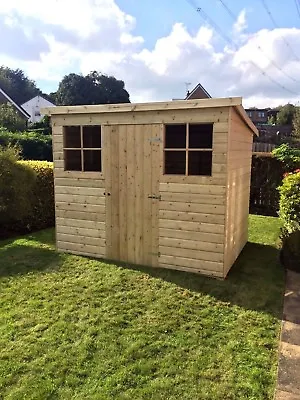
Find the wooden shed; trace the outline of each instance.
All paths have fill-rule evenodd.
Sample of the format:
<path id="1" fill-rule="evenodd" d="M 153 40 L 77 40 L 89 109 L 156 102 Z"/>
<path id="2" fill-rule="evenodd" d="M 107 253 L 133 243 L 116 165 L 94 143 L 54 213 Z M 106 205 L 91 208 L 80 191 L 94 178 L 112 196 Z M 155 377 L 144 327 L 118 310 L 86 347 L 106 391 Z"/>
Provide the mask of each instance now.
<path id="1" fill-rule="evenodd" d="M 136 104 L 77 106 L 61 106 L 44 110 L 52 119 L 56 214 L 56 241 L 58 250 L 78 254 L 142 265 L 176 269 L 225 278 L 247 241 L 252 142 L 257 130 L 243 109 L 241 98 L 225 98 Z"/>

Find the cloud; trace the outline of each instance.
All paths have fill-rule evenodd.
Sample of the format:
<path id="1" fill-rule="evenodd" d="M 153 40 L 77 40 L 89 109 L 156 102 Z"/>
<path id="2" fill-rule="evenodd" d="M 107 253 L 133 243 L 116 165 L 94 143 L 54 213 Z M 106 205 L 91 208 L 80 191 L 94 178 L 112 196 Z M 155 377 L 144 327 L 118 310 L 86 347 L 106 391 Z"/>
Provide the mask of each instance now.
<path id="1" fill-rule="evenodd" d="M 283 38 L 296 50 L 300 39 L 300 30 L 295 28 L 289 29 L 260 30 L 252 34 L 246 34 L 245 30 L 247 26 L 246 11 L 242 10 L 232 28 L 238 45 L 232 49 L 228 44 L 224 45 L 212 30 L 206 26 L 200 26 L 196 32 L 191 33 L 183 23 L 175 23 L 168 34 L 157 39 L 153 48 L 146 48 L 143 37 L 135 33 L 135 18 L 120 9 L 114 0 L 49 0 L 46 7 L 42 7 L 39 0 L 12 0 L 8 2 L 0 2 L 0 14 L 6 22 L 5 28 L 12 47 L 0 45 L 1 62 L 13 68 L 22 68 L 33 79 L 52 83 L 54 89 L 65 74 L 72 72 L 81 72 L 85 74 L 92 70 L 98 70 L 124 80 L 132 101 L 168 100 L 185 96 L 185 82 L 191 82 L 195 86 L 199 81 L 212 96 L 219 97 L 242 95 L 245 99 L 245 105 L 269 106 L 299 100 L 300 84 L 300 64 L 295 58 Z M 15 37 L 21 37 L 25 44 L 21 50 L 14 43 Z"/>
<path id="2" fill-rule="evenodd" d="M 235 33 L 239 33 L 239 34 L 245 31 L 247 28 L 248 27 L 246 19 L 246 11 L 247 10 L 243 9 L 238 16 L 237 20 L 234 24 L 233 26 L 233 30 Z"/>

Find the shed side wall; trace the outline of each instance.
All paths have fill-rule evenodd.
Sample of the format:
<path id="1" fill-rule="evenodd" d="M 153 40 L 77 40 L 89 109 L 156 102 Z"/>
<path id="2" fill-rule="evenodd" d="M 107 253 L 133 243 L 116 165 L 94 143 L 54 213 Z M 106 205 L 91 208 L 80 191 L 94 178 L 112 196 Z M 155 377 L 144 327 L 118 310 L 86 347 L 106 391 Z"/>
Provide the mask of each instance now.
<path id="1" fill-rule="evenodd" d="M 253 132 L 247 127 L 233 107 L 230 111 L 228 146 L 227 185 L 226 209 L 225 226 L 225 263 L 224 278 L 246 244 L 248 237 L 248 227 L 249 205 L 251 166 L 252 154 Z"/>
<path id="2" fill-rule="evenodd" d="M 74 172 L 64 171 L 63 148 L 63 127 L 53 124 L 53 148 L 54 170 L 55 200 L 56 226 L 56 241 L 58 250 L 87 255 L 100 257 L 105 256 L 106 249 L 105 212 L 104 180 L 102 173 Z M 56 118 L 52 116 L 54 124 Z"/>
<path id="3" fill-rule="evenodd" d="M 223 108 L 221 113 L 216 109 L 214 113 L 214 118 L 205 115 L 205 110 L 199 112 L 198 120 L 214 123 L 212 173 L 212 177 L 196 176 L 176 176 L 164 175 L 162 170 L 159 187 L 161 199 L 159 203 L 159 267 L 170 268 L 204 274 L 210 276 L 223 277 L 224 271 L 224 247 L 225 211 L 227 172 L 227 148 L 228 120 L 229 108 L 226 115 Z"/>

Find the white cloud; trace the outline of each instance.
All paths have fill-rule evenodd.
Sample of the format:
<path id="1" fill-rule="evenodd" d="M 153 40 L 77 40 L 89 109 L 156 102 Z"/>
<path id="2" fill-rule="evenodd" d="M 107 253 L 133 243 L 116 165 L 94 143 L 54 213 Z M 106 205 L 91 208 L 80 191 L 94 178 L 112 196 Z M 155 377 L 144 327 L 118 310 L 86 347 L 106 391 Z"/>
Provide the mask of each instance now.
<path id="1" fill-rule="evenodd" d="M 193 34 L 181 23 L 176 23 L 169 34 L 164 37 L 158 38 L 153 48 L 147 48 L 144 43 L 144 38 L 135 33 L 135 19 L 120 9 L 113 0 L 49 0 L 46 6 L 42 6 L 39 0 L 11 0 L 7 2 L 0 2 L 0 17 L 4 16 L 7 27 L 13 30 L 16 25 L 32 38 L 37 35 L 46 41 L 48 48 L 40 48 L 39 59 L 21 59 L 16 48 L 15 56 L 5 53 L 0 42 L 0 55 L 3 64 L 24 69 L 31 79 L 57 82 L 67 73 L 80 71 L 85 74 L 92 70 L 98 70 L 124 80 L 133 101 L 167 100 L 173 98 L 185 97 L 185 82 L 191 82 L 195 85 L 199 82 L 214 96 L 220 97 L 242 95 L 245 99 L 245 105 L 270 106 L 299 100 L 300 96 L 288 92 L 276 85 L 266 75 L 297 94 L 300 90 L 300 70 L 300 63 L 295 59 L 282 39 L 283 36 L 295 50 L 300 40 L 300 29 L 280 29 L 270 30 L 264 29 L 250 35 L 244 34 L 247 26 L 246 11 L 242 10 L 233 28 L 239 48 L 222 47 L 219 40 L 210 28 L 202 26 Z M 262 74 L 259 68 L 267 73 Z M 275 67 L 274 62 L 281 70 Z M 286 75 L 293 77 L 294 81 Z"/>
<path id="2" fill-rule="evenodd" d="M 241 33 L 247 29 L 248 25 L 247 26 L 246 15 L 246 11 L 247 10 L 243 9 L 238 16 L 237 20 L 234 24 L 233 27 L 233 31 L 236 33 Z"/>

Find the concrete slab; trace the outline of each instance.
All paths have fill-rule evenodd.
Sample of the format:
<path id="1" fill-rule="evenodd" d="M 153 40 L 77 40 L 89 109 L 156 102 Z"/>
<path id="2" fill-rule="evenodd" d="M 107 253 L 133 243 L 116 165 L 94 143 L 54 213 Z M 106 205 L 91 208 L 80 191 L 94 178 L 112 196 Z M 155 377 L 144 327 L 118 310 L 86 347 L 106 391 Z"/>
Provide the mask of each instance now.
<path id="1" fill-rule="evenodd" d="M 288 343 L 282 342 L 281 345 L 279 362 L 278 383 L 278 389 L 300 395 L 300 346 L 293 345 Z"/>

